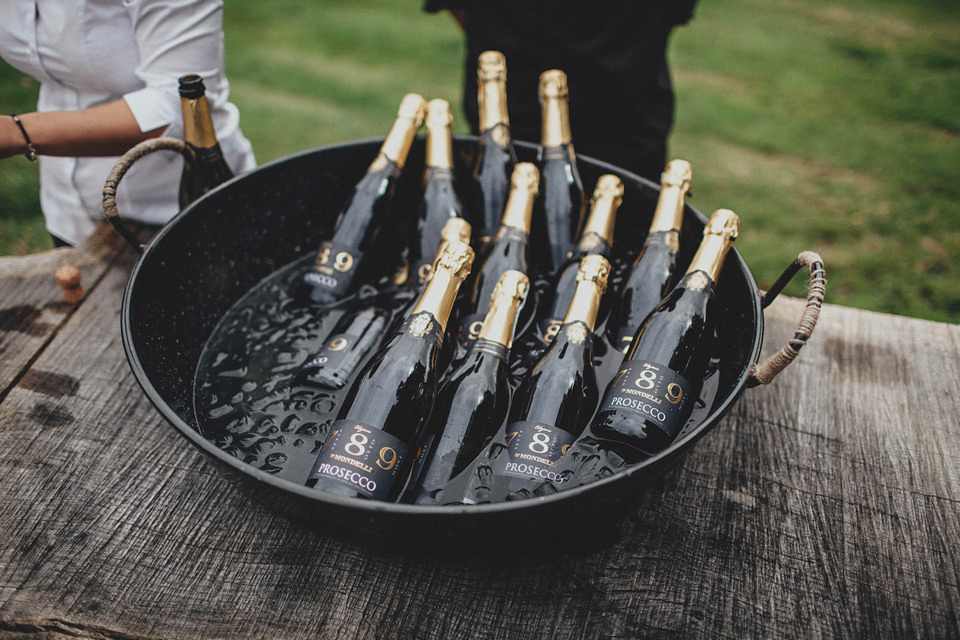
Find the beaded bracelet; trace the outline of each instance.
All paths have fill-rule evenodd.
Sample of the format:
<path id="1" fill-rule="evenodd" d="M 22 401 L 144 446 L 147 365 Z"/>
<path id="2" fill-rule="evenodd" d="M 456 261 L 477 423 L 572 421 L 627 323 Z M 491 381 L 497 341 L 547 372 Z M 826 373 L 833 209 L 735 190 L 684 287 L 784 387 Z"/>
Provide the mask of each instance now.
<path id="1" fill-rule="evenodd" d="M 27 159 L 32 162 L 36 162 L 37 158 L 37 152 L 19 117 L 15 114 L 11 114 L 11 116 L 19 128 L 26 142 L 27 148 L 26 152 L 24 154 Z"/>

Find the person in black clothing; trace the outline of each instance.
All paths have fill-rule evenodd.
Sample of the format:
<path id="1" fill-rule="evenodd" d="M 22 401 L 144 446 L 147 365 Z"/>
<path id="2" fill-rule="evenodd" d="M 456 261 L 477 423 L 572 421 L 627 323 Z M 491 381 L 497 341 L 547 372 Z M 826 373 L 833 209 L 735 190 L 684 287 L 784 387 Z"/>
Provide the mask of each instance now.
<path id="1" fill-rule="evenodd" d="M 538 91 L 539 73 L 554 68 L 563 70 L 568 78 L 570 123 L 576 153 L 602 160 L 657 182 L 666 162 L 667 138 L 673 123 L 674 97 L 666 53 L 671 29 L 691 20 L 696 0 L 604 0 L 592 3 L 569 0 L 425 0 L 424 8 L 428 13 L 449 10 L 463 27 L 467 47 L 464 70 L 463 109 L 474 134 L 478 133 L 476 66 L 479 54 L 486 50 L 497 50 L 505 54 L 507 65 L 507 101 L 513 139 L 539 143 L 541 119 Z"/>

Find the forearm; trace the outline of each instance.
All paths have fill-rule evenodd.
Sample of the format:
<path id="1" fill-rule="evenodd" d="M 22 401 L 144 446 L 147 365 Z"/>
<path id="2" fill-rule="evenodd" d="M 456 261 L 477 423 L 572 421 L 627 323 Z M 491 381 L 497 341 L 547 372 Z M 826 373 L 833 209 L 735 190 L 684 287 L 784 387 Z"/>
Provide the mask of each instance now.
<path id="1" fill-rule="evenodd" d="M 87 109 L 74 111 L 37 112 L 18 115 L 38 154 L 58 156 L 111 156 L 120 155 L 139 142 L 159 135 L 164 131 L 163 127 L 144 133 L 140 129 L 126 102 L 122 99 L 114 102 Z M 10 116 L 0 116 L 0 158 L 26 153 L 27 148 L 26 141 L 21 131 Z"/>

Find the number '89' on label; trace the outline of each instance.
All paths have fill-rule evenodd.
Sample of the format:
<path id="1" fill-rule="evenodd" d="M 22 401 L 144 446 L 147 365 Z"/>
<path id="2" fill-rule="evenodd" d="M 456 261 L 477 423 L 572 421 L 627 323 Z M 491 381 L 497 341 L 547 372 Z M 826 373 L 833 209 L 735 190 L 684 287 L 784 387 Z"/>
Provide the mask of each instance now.
<path id="1" fill-rule="evenodd" d="M 540 478 L 562 483 L 555 470 L 558 461 L 575 439 L 572 434 L 555 426 L 533 421 L 520 421 L 509 424 L 506 443 L 508 453 L 502 471 L 506 475 L 524 478 Z"/>
<path id="2" fill-rule="evenodd" d="M 355 274 L 356 267 L 363 253 L 349 247 L 341 246 L 325 241 L 321 245 L 309 272 L 306 276 L 307 281 L 314 285 L 329 289 L 336 294 L 340 295 L 346 292 Z"/>
<path id="3" fill-rule="evenodd" d="M 408 448 L 402 441 L 380 429 L 347 420 L 337 420 L 332 424 L 330 434 L 310 474 L 310 478 L 327 478 L 345 485 L 372 499 L 386 499 L 396 479 L 397 472 Z"/>
<path id="4" fill-rule="evenodd" d="M 623 366 L 610 386 L 599 408 L 599 412 L 611 410 L 625 410 L 655 423 L 670 436 L 675 436 L 682 425 L 682 417 L 688 404 L 693 401 L 692 392 L 693 387 L 683 376 L 664 366 L 641 360 L 633 360 Z"/>

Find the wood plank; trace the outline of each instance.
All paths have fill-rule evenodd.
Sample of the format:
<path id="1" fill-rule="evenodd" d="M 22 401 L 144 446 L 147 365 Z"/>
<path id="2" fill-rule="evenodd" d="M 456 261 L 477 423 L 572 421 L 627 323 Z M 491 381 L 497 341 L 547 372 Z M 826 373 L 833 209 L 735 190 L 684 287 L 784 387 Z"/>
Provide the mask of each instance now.
<path id="1" fill-rule="evenodd" d="M 483 638 L 784 637 L 958 637 L 960 436 L 957 432 L 960 327 L 826 306 L 811 344 L 770 386 L 747 391 L 727 418 L 651 490 L 639 496 L 617 539 L 597 547 L 585 522 L 583 547 L 562 555 L 486 558 L 440 559 L 376 552 L 302 528 L 249 499 L 234 477 L 187 445 L 151 408 L 127 369 L 120 343 L 118 314 L 125 273 L 114 268 L 33 365 L 30 384 L 17 384 L 0 407 L 0 476 L 11 489 L 0 495 L 0 638 L 22 634 L 49 637 L 204 638 L 217 637 Z M 792 332 L 802 301 L 781 298 L 768 310 L 766 352 L 773 352 Z"/>
<path id="2" fill-rule="evenodd" d="M 28 364 L 45 346 L 77 306 L 65 303 L 61 289 L 53 277 L 58 267 L 71 265 L 80 269 L 82 286 L 88 290 L 93 289 L 104 273 L 127 247 L 110 225 L 103 223 L 91 237 L 78 247 L 67 247 L 21 257 L 0 256 L 0 399 L 6 393 L 10 386 L 24 371 Z"/>

